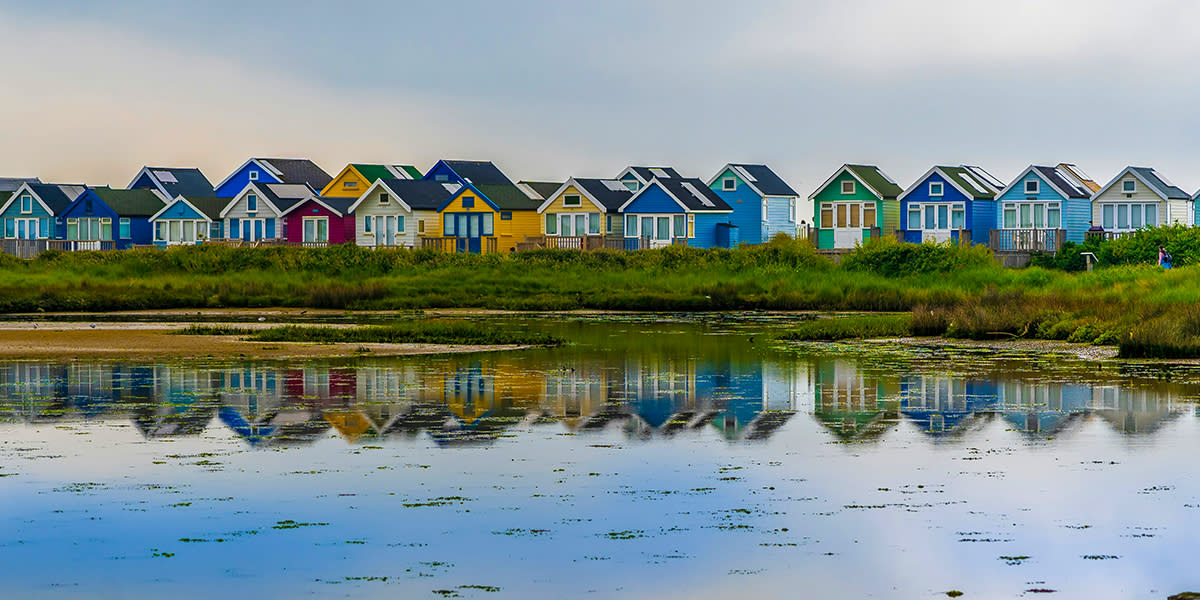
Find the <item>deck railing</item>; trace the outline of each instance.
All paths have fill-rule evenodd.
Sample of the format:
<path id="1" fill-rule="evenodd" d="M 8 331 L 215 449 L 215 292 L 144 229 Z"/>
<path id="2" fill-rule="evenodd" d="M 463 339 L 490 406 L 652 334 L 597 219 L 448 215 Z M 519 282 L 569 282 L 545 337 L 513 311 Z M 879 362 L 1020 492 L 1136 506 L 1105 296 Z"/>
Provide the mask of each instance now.
<path id="1" fill-rule="evenodd" d="M 1108 241 L 1125 237 L 1130 236 L 1136 233 L 1135 231 L 1110 231 L 1099 230 L 1095 231 L 1089 231 L 1085 232 L 1085 240 L 1098 239 L 1102 241 Z"/>
<path id="2" fill-rule="evenodd" d="M 116 249 L 116 244 L 112 241 L 86 240 L 20 239 L 11 238 L 0 240 L 0 252 L 21 258 L 31 259 L 48 250 L 71 251 L 111 251 Z"/>
<path id="3" fill-rule="evenodd" d="M 569 249 L 589 251 L 606 248 L 617 249 L 623 249 L 624 245 L 620 238 L 610 238 L 600 235 L 578 236 L 527 236 L 524 241 L 516 243 L 516 250 L 520 251 L 538 249 Z"/>
<path id="4" fill-rule="evenodd" d="M 1062 247 L 1066 240 L 1066 230 L 1062 229 L 992 229 L 989 235 L 989 247 L 995 252 L 1056 252 Z"/>
<path id="5" fill-rule="evenodd" d="M 421 238 L 421 249 L 430 249 L 441 252 L 453 253 L 456 252 L 468 252 L 468 238 L 437 236 L 439 237 L 427 237 Z M 498 251 L 498 238 L 494 236 L 475 238 L 480 240 L 480 253 L 494 253 Z"/>

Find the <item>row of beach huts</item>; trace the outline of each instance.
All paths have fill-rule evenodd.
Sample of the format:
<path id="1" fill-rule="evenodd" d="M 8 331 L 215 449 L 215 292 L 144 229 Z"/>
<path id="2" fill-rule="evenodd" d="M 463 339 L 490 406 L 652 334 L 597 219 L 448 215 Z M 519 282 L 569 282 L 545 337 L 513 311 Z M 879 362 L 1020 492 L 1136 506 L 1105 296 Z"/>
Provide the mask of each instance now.
<path id="1" fill-rule="evenodd" d="M 890 234 L 905 242 L 943 242 L 986 245 L 998 253 L 1054 252 L 1066 241 L 1082 242 L 1088 236 L 1116 237 L 1147 227 L 1196 224 L 1196 195 L 1186 193 L 1152 168 L 1128 166 L 1102 187 L 1074 165 L 1030 166 L 1006 185 L 978 166 L 935 166 L 905 190 L 876 165 L 843 164 L 811 194 L 803 198 L 768 165 L 728 163 L 707 180 L 685 177 L 671 167 L 630 166 L 610 178 L 571 178 L 564 182 L 513 181 L 490 161 L 441 160 L 424 173 L 411 165 L 349 164 L 334 177 L 308 159 L 251 158 L 216 186 L 197 168 L 143 167 L 125 189 L 44 182 L 36 178 L 0 178 L 0 213 L 3 251 L 29 257 L 45 250 L 115 250 L 141 246 L 206 244 L 401 247 L 454 252 L 489 253 L 548 248 L 639 250 L 677 244 L 706 248 L 762 243 L 779 234 L 810 237 L 819 250 L 837 253 L 872 238 Z"/>

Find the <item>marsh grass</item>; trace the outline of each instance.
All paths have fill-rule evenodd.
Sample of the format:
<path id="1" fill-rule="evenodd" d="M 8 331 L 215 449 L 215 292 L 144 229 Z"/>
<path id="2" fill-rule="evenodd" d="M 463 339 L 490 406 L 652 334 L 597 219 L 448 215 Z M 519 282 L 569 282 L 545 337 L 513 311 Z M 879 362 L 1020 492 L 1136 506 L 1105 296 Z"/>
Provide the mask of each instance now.
<path id="1" fill-rule="evenodd" d="M 902 337 L 910 335 L 910 323 L 913 315 L 905 314 L 896 315 L 855 315 L 812 320 L 802 323 L 779 336 L 779 339 L 786 341 L 833 341 L 851 339 Z"/>
<path id="2" fill-rule="evenodd" d="M 412 322 L 388 325 L 345 328 L 286 325 L 251 332 L 247 339 L 262 342 L 352 343 L 358 344 L 379 343 L 399 344 L 404 343 L 445 344 L 454 345 L 522 345 L 555 346 L 564 343 L 563 339 L 546 333 L 502 331 L 490 326 L 464 322 Z"/>

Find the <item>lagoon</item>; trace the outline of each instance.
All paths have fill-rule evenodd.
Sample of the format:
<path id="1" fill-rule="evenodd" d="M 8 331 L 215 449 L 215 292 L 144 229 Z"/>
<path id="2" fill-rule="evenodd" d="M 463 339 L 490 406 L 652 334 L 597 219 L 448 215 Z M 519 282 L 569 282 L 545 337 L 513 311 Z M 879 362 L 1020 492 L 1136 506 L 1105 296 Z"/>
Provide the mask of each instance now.
<path id="1" fill-rule="evenodd" d="M 787 346 L 770 341 L 779 319 L 741 315 L 699 318 L 629 315 L 545 318 L 491 317 L 483 321 L 562 335 L 574 343 L 560 348 L 440 356 L 304 361 L 142 361 L 12 362 L 0 364 L 0 564 L 6 596 L 35 598 L 224 597 L 705 598 L 744 594 L 802 597 L 943 597 L 951 589 L 986 598 L 1054 592 L 1054 598 L 1159 598 L 1200 585 L 1189 553 L 1200 533 L 1200 482 L 1190 476 L 1200 433 L 1196 406 L 1200 377 L 1192 368 L 1116 362 L 1090 363 L 1016 352 L 831 344 Z"/>

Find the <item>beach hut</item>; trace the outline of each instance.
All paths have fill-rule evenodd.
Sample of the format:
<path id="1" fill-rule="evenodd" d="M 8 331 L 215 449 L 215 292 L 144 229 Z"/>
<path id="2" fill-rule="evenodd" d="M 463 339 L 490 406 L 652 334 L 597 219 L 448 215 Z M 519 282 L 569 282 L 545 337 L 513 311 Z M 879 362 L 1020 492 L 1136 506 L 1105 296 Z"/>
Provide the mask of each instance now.
<path id="1" fill-rule="evenodd" d="M 871 165 L 844 164 L 808 197 L 814 204 L 813 218 L 815 223 L 816 245 L 819 249 L 851 249 L 873 237 L 893 234 L 900 226 L 900 214 L 898 197 L 904 190 L 878 167 Z"/>
<path id="2" fill-rule="evenodd" d="M 220 214 L 230 200 L 228 198 L 206 197 L 188 197 L 180 196 L 167 204 L 148 219 L 153 232 L 153 244 L 159 246 L 184 245 L 197 244 L 209 240 L 218 240 L 224 238 L 224 229 Z"/>
<path id="3" fill-rule="evenodd" d="M 903 241 L 912 243 L 931 242 L 942 242 L 987 244 L 989 231 L 996 226 L 995 197 L 1004 185 L 979 166 L 934 166 L 900 195 L 900 228 L 903 233 Z"/>
<path id="4" fill-rule="evenodd" d="M 85 191 L 62 212 L 61 218 L 66 225 L 58 230 L 58 239 L 72 242 L 70 249 L 88 249 L 92 250 L 127 249 L 134 245 L 150 245 L 153 241 L 153 232 L 149 219 L 166 206 L 158 192 L 147 189 L 137 189 L 123 190 L 106 187 L 94 187 Z"/>
<path id="5" fill-rule="evenodd" d="M 1191 195 L 1173 184 L 1154 168 L 1129 166 L 1091 196 L 1092 209 L 1091 218 L 1093 226 L 1101 226 L 1107 234 L 1124 234 L 1144 228 L 1150 228 L 1166 225 L 1191 225 L 1195 224 L 1194 207 Z"/>
<path id="6" fill-rule="evenodd" d="M 722 167 L 708 182 L 708 186 L 722 198 L 733 210 L 730 222 L 737 227 L 738 242 L 745 244 L 756 244 L 763 243 L 780 234 L 796 237 L 798 230 L 799 196 L 785 181 L 766 165 L 756 164 L 731 164 Z M 806 213 L 811 213 L 811 206 Z"/>
<path id="7" fill-rule="evenodd" d="M 992 230 L 988 245 L 993 251 L 1010 252 L 1057 252 L 1065 241 L 1082 242 L 1092 219 L 1091 196 L 1100 189 L 1099 185 L 1085 175 L 1075 165 L 1064 163 L 1055 166 L 1030 165 L 1008 184 L 997 197 L 997 229 Z"/>
<path id="8" fill-rule="evenodd" d="M 324 197 L 347 197 L 358 198 L 379 179 L 422 180 L 422 174 L 416 167 L 409 165 L 398 165 L 353 163 L 348 165 L 331 180 L 328 185 L 320 189 L 320 195 Z"/>
<path id="9" fill-rule="evenodd" d="M 735 229 L 730 222 L 732 210 L 726 202 L 699 179 L 668 178 L 663 180 L 655 177 L 639 189 L 619 209 L 625 220 L 623 233 L 627 249 L 657 248 L 675 244 L 701 248 L 730 247 L 737 241 L 732 234 Z"/>
<path id="10" fill-rule="evenodd" d="M 263 158 L 251 158 L 227 177 L 215 186 L 215 195 L 221 197 L 232 197 L 243 191 L 249 183 L 301 184 L 309 186 L 314 190 L 326 189 L 332 179 L 326 172 L 309 159 Z"/>
<path id="11" fill-rule="evenodd" d="M 321 197 L 314 195 L 300 200 L 281 212 L 286 239 L 291 244 L 315 245 L 355 243 L 355 222 L 353 214 L 349 209 L 357 200 L 353 198 Z"/>
<path id="12" fill-rule="evenodd" d="M 623 245 L 623 219 L 619 208 L 634 195 L 621 181 L 609 179 L 572 178 L 547 195 L 537 212 L 542 215 L 543 233 L 547 238 L 546 243 L 547 247 L 591 249 L 587 237 L 595 241 L 594 246 L 603 245 L 605 238 L 611 238 Z"/>
<path id="13" fill-rule="evenodd" d="M 416 248 L 420 246 L 420 238 L 428 234 L 437 235 L 438 208 L 451 198 L 462 186 L 457 183 L 441 183 L 434 181 L 384 178 L 376 180 L 367 191 L 348 208 L 355 221 L 355 242 L 360 246 L 377 248 L 392 247 Z"/>

